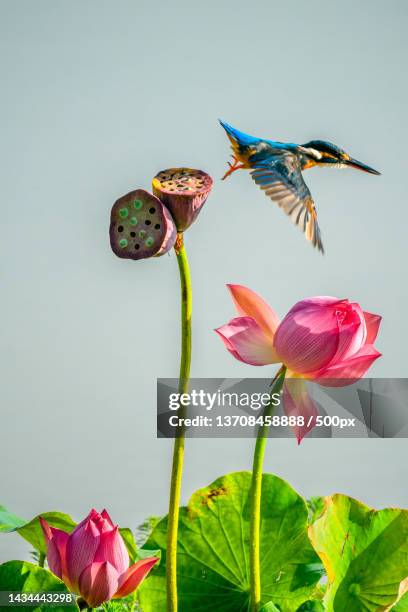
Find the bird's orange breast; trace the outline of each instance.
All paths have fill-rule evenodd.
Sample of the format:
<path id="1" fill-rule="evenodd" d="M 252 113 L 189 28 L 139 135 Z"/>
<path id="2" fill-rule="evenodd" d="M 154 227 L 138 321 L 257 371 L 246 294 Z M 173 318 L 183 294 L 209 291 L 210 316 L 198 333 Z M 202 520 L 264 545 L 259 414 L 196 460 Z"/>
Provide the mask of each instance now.
<path id="1" fill-rule="evenodd" d="M 302 166 L 302 171 L 318 165 L 318 163 L 317 161 L 310 158 L 308 158 Z"/>

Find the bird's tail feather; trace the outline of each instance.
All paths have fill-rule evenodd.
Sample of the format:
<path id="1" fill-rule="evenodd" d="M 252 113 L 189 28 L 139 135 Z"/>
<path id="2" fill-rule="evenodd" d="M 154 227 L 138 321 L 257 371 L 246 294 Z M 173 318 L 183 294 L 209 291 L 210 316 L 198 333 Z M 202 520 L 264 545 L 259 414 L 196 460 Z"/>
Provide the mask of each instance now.
<path id="1" fill-rule="evenodd" d="M 226 132 L 231 141 L 233 141 L 244 147 L 250 146 L 259 141 L 259 139 L 244 133 L 233 127 L 219 118 L 219 122 Z"/>

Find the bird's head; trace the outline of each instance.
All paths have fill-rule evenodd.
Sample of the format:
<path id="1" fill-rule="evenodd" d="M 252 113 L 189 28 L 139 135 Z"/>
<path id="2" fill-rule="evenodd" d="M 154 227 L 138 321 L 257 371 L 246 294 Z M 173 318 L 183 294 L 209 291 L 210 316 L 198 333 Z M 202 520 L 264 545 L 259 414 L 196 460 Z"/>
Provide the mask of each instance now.
<path id="1" fill-rule="evenodd" d="M 329 142 L 318 140 L 314 140 L 302 145 L 298 148 L 304 158 L 303 170 L 316 165 L 321 166 L 328 166 L 341 168 L 344 167 L 353 167 L 372 174 L 380 175 L 380 172 L 357 160 L 351 157 L 343 150 L 339 147 Z"/>

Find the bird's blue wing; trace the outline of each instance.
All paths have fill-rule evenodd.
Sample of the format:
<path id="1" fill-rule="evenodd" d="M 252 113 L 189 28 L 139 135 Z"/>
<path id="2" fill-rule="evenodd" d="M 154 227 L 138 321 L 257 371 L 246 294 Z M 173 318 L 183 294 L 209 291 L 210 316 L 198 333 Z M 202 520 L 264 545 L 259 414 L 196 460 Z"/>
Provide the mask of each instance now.
<path id="1" fill-rule="evenodd" d="M 323 253 L 324 251 L 317 219 L 316 209 L 310 192 L 302 177 L 300 164 L 297 157 L 287 152 L 283 155 L 271 156 L 255 164 L 251 173 L 253 179 L 268 196 L 281 207 L 284 211 L 303 232 L 308 240 Z"/>

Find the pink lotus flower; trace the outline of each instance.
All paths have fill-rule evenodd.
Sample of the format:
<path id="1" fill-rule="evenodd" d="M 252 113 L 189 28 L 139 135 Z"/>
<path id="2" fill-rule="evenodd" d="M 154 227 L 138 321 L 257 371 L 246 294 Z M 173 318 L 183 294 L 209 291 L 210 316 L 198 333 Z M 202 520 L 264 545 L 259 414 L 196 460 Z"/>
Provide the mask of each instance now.
<path id="1" fill-rule="evenodd" d="M 137 588 L 159 559 L 154 557 L 141 560 L 129 567 L 129 558 L 128 551 L 116 525 L 114 526 L 106 510 L 100 513 L 93 509 L 85 519 L 69 534 L 61 530 L 51 527 L 44 519 L 40 519 L 47 546 L 47 559 L 50 570 L 58 577 L 64 581 L 70 590 L 82 596 L 89 607 L 96 607 L 102 603 L 113 598 L 126 597 Z"/>
<path id="2" fill-rule="evenodd" d="M 289 414 L 297 413 L 310 415 L 317 410 L 305 390 L 303 380 L 311 380 L 326 386 L 343 386 L 351 384 L 362 377 L 377 358 L 381 355 L 374 346 L 381 320 L 380 316 L 364 312 L 358 304 L 332 297 L 317 297 L 305 299 L 295 304 L 280 323 L 275 313 L 263 299 L 250 289 L 240 285 L 227 285 L 240 316 L 216 330 L 227 348 L 235 358 L 246 363 L 258 366 L 281 362 L 287 369 L 287 377 L 293 379 L 290 385 L 285 382 L 284 391 L 285 410 Z M 301 440 L 308 431 L 297 431 L 297 438 Z"/>

